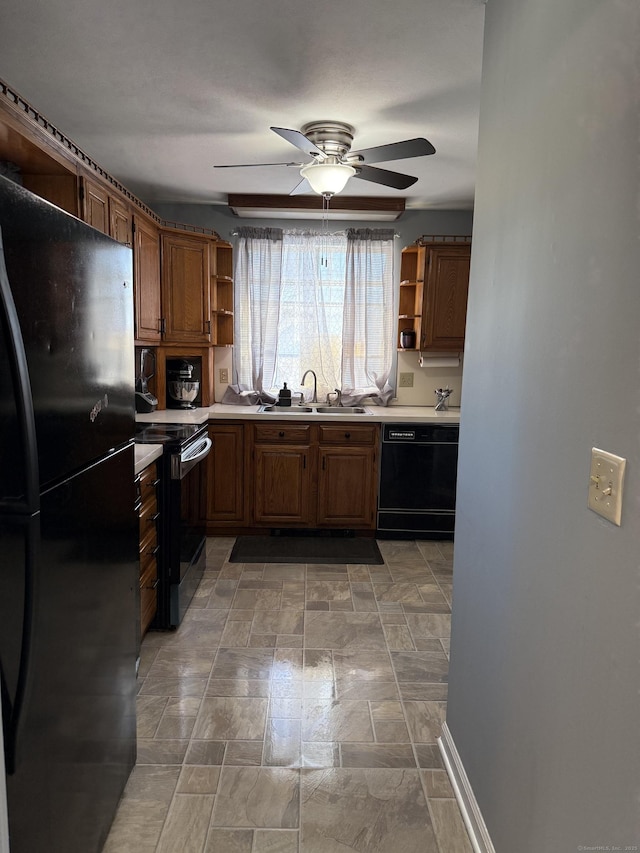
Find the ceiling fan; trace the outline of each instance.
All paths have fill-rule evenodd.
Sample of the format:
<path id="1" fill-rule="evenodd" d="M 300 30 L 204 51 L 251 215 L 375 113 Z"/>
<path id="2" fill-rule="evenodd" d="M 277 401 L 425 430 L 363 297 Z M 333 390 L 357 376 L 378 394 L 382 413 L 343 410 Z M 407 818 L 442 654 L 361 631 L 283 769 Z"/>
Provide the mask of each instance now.
<path id="1" fill-rule="evenodd" d="M 334 121 L 316 121 L 304 125 L 300 131 L 286 128 L 274 127 L 269 128 L 310 157 L 307 163 L 297 162 L 217 165 L 213 168 L 229 168 L 282 165 L 299 167 L 301 180 L 288 195 L 297 195 L 312 191 L 328 198 L 343 190 L 349 178 L 353 177 L 401 190 L 406 189 L 414 184 L 419 178 L 369 165 L 373 163 L 435 154 L 434 146 L 424 138 L 416 138 L 356 151 L 351 150 L 355 130 L 350 124 Z"/>

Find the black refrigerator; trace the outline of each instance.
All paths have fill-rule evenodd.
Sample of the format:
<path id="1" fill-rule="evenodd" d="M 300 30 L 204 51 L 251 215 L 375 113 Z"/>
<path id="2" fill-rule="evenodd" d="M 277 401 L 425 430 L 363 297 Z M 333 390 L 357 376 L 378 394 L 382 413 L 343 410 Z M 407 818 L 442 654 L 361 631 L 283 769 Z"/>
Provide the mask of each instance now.
<path id="1" fill-rule="evenodd" d="M 138 599 L 138 531 L 134 484 L 134 379 L 132 251 L 8 180 L 0 177 L 0 688 L 11 853 L 92 853 L 101 850 L 135 758 L 136 610 Z"/>

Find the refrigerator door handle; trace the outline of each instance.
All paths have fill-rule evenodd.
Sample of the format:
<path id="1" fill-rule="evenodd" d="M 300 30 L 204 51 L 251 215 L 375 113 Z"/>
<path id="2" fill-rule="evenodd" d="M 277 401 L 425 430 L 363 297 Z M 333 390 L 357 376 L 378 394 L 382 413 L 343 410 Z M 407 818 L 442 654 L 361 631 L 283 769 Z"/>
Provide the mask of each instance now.
<path id="1" fill-rule="evenodd" d="M 7 352 L 15 393 L 15 399 L 19 425 L 23 440 L 25 479 L 25 497 L 23 501 L 7 500 L 0 499 L 0 508 L 19 514 L 24 513 L 31 514 L 39 510 L 39 474 L 34 409 L 25 348 L 17 312 L 10 285 L 5 261 L 2 238 L 2 231 L 0 227 L 0 322 L 4 324 L 7 340 Z"/>
<path id="2" fill-rule="evenodd" d="M 0 660 L 0 687 L 2 695 L 2 719 L 3 725 L 5 768 L 8 775 L 14 774 L 18 763 L 18 745 L 24 710 L 28 696 L 30 681 L 30 664 L 35 639 L 33 614 L 35 607 L 37 576 L 38 545 L 40 538 L 40 512 L 25 519 L 25 553 L 23 623 L 19 664 L 14 698 L 10 694 Z"/>

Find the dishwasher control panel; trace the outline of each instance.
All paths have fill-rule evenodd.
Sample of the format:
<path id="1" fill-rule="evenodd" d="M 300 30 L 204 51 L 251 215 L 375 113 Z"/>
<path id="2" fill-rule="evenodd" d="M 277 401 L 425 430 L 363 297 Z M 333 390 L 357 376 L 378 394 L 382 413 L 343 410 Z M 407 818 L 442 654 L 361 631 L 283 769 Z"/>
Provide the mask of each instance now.
<path id="1" fill-rule="evenodd" d="M 383 442 L 431 443 L 457 443 L 459 435 L 459 424 L 420 424 L 416 425 L 406 424 L 385 424 L 383 428 L 382 438 Z"/>

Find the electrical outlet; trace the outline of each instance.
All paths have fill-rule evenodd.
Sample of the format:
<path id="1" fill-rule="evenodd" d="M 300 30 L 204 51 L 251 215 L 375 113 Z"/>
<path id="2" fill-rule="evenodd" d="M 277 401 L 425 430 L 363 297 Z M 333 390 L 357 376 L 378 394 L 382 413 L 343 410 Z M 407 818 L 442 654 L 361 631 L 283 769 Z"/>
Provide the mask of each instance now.
<path id="1" fill-rule="evenodd" d="M 413 387 L 414 383 L 414 372 L 401 372 L 399 375 L 399 387 Z"/>
<path id="2" fill-rule="evenodd" d="M 228 368 L 219 368 L 219 382 L 222 384 L 228 384 L 229 380 Z"/>

